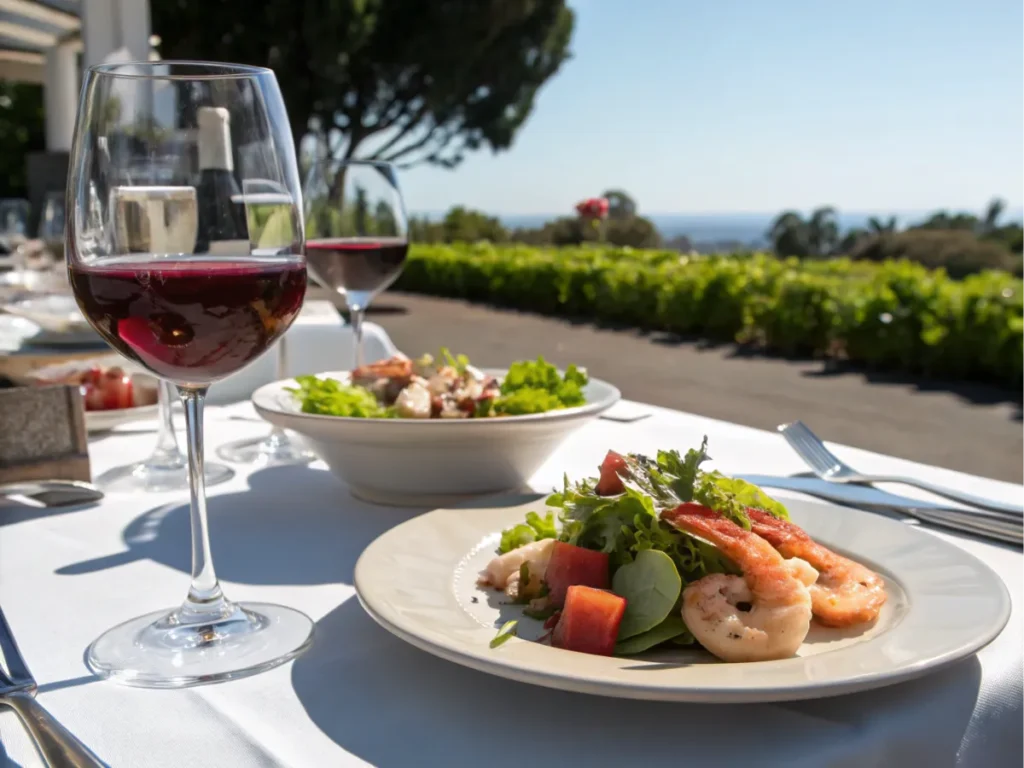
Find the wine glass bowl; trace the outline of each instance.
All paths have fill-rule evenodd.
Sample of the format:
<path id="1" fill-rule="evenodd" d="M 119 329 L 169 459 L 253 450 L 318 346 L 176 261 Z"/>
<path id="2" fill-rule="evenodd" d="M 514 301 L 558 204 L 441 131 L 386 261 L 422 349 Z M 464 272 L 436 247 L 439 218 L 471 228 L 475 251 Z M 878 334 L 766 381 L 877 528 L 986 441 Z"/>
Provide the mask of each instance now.
<path id="1" fill-rule="evenodd" d="M 397 279 L 404 266 L 408 249 L 408 223 L 394 167 L 388 163 L 379 161 L 321 159 L 312 165 L 305 184 L 304 197 L 306 212 L 306 254 L 309 271 L 319 284 L 342 295 L 349 310 L 355 339 L 356 366 L 362 365 L 362 319 L 371 301 Z"/>
<path id="2" fill-rule="evenodd" d="M 71 155 L 67 199 L 66 258 L 71 289 L 90 324 L 118 353 L 176 386 L 185 410 L 191 500 L 193 579 L 182 605 L 142 616 L 103 633 L 86 651 L 86 662 L 95 673 L 129 684 L 150 687 L 182 687 L 253 674 L 286 661 L 309 647 L 313 624 L 305 614 L 279 605 L 231 603 L 221 590 L 211 559 L 205 500 L 202 413 L 206 389 L 266 352 L 288 330 L 301 308 L 306 290 L 303 215 L 293 140 L 276 80 L 271 70 L 234 64 L 161 61 L 92 66 L 85 75 Z M 248 201 L 243 191 L 252 180 L 274 184 L 275 200 Z M 257 241 L 251 223 L 261 220 Z"/>

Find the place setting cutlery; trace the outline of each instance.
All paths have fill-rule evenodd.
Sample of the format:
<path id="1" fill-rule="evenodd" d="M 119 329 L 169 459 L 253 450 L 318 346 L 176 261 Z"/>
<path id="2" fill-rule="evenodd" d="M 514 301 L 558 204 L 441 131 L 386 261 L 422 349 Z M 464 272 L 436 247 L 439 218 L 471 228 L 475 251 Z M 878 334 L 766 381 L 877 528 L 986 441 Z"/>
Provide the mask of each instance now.
<path id="1" fill-rule="evenodd" d="M 0 669 L 0 704 L 13 709 L 21 720 L 49 768 L 86 768 L 101 767 L 106 765 L 87 747 L 55 719 L 36 699 L 37 684 L 19 650 L 8 622 L 0 608 L 0 655 L 4 664 Z"/>
<path id="2" fill-rule="evenodd" d="M 848 506 L 875 511 L 897 512 L 930 524 L 1018 546 L 1024 545 L 1024 509 L 1013 504 L 982 498 L 915 478 L 889 475 L 870 475 L 858 472 L 835 456 L 804 423 L 796 421 L 777 427 L 780 434 L 809 467 L 812 472 L 788 477 L 744 475 L 743 479 L 758 485 L 789 490 L 816 496 Z M 906 484 L 966 506 L 947 505 L 902 496 L 874 487 L 875 483 Z"/>

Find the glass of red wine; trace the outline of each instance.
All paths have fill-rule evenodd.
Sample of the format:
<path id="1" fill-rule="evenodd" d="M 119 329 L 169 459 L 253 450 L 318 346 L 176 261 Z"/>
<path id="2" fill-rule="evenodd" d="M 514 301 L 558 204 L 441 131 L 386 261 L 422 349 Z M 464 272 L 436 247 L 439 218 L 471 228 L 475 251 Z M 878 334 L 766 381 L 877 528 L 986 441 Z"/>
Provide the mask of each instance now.
<path id="1" fill-rule="evenodd" d="M 306 215 L 306 257 L 310 274 L 322 286 L 343 296 L 349 310 L 355 345 L 355 367 L 363 365 L 362 324 L 365 312 L 371 301 L 397 279 L 404 265 L 408 248 L 407 219 L 394 168 L 390 163 L 376 161 L 322 159 L 312 165 L 303 192 Z"/>
<path id="2" fill-rule="evenodd" d="M 227 461 L 261 467 L 308 463 L 316 459 L 314 454 L 295 442 L 285 430 L 275 425 L 265 437 L 244 439 L 221 445 L 217 450 L 218 456 Z M 264 211 L 273 211 L 282 203 L 290 203 L 290 193 L 279 184 L 271 180 L 257 179 L 246 179 L 243 183 L 243 197 L 247 206 L 249 234 L 254 247 L 258 247 L 259 240 L 265 237 L 264 228 L 271 221 L 262 215 Z M 287 378 L 287 336 L 277 343 L 276 368 L 276 379 Z"/>
<path id="3" fill-rule="evenodd" d="M 300 187 L 290 125 L 274 74 L 268 69 L 230 64 L 159 61 L 94 66 L 85 75 L 70 160 L 65 251 L 72 289 L 83 313 L 99 334 L 121 355 L 176 386 L 184 407 L 191 497 L 192 571 L 188 594 L 180 605 L 131 619 L 99 636 L 86 651 L 86 663 L 95 674 L 136 686 L 174 688 L 246 676 L 275 666 L 303 652 L 311 642 L 313 623 L 304 613 L 277 604 L 229 602 L 219 584 L 211 558 L 204 481 L 203 404 L 208 387 L 261 356 L 285 333 L 301 309 L 307 285 Z M 241 191 L 247 178 L 273 179 L 288 194 L 255 216 Z M 150 162 L 190 178 L 176 191 L 139 181 L 138 163 Z"/>

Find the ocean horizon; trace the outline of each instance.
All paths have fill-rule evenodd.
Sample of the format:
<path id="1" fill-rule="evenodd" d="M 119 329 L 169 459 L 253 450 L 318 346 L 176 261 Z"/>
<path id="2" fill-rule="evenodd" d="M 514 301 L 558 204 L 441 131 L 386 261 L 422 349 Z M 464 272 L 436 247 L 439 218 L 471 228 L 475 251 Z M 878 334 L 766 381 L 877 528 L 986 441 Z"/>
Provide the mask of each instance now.
<path id="1" fill-rule="evenodd" d="M 763 247 L 768 245 L 767 231 L 779 213 L 738 212 L 734 213 L 650 213 L 640 212 L 655 224 L 664 239 L 686 236 L 696 245 L 704 243 L 738 243 L 748 247 Z M 857 228 L 866 228 L 870 218 L 877 217 L 887 220 L 891 216 L 895 216 L 900 229 L 922 221 L 940 209 L 927 210 L 839 212 L 837 216 L 841 231 Z M 508 229 L 540 227 L 546 222 L 567 214 L 500 214 L 494 214 Z M 1007 208 L 1000 220 L 1003 224 L 1024 221 L 1024 208 Z M 446 212 L 416 212 L 411 215 L 434 221 L 442 219 Z M 952 209 L 947 210 L 965 211 L 983 216 L 984 210 Z"/>

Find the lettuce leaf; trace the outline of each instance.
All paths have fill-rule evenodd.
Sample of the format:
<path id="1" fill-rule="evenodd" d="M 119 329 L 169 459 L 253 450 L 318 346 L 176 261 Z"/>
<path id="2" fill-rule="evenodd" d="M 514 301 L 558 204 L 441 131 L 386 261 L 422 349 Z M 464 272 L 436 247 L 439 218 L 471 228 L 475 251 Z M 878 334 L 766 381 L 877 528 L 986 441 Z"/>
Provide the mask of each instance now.
<path id="1" fill-rule="evenodd" d="M 555 366 L 538 357 L 537 361 L 519 361 L 512 364 L 501 383 L 501 395 L 494 403 L 495 414 L 518 415 L 543 412 L 582 405 L 586 402 L 582 389 L 589 381 L 586 370 L 570 364 L 563 377 Z"/>
<path id="2" fill-rule="evenodd" d="M 347 385 L 334 379 L 320 379 L 312 375 L 296 376 L 297 388 L 288 388 L 297 398 L 304 413 L 345 417 L 386 418 L 390 415 L 388 409 L 382 406 L 371 392 L 361 387 Z"/>
<path id="3" fill-rule="evenodd" d="M 746 529 L 751 528 L 746 511 L 747 506 L 762 509 L 777 517 L 788 520 L 789 516 L 785 506 L 768 496 L 758 487 L 740 479 L 727 477 L 717 472 L 701 473 L 694 489 L 694 500 L 732 519 Z"/>
<path id="4" fill-rule="evenodd" d="M 499 547 L 502 554 L 535 541 L 548 538 L 557 538 L 558 534 L 555 521 L 554 514 L 549 512 L 543 517 L 532 511 L 527 513 L 525 523 L 518 524 L 503 531 Z"/>

